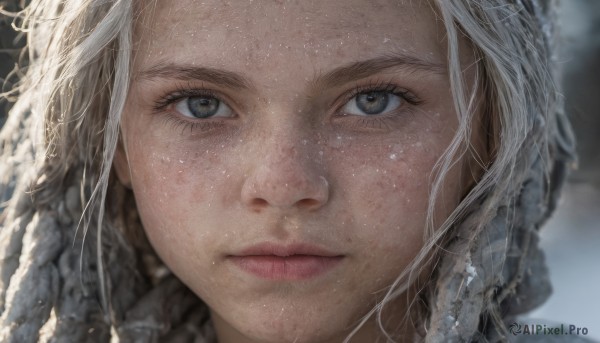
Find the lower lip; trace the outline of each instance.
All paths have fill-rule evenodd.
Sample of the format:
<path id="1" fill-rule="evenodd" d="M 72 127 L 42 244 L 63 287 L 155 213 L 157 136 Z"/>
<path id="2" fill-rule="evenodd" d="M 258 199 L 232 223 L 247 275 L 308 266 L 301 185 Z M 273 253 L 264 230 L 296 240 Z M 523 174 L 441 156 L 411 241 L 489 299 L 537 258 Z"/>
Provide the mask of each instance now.
<path id="1" fill-rule="evenodd" d="M 229 257 L 234 263 L 243 270 L 261 278 L 272 280 L 303 280 L 313 278 L 326 273 L 331 270 L 340 263 L 343 258 L 342 256 L 335 256 L 329 257 L 310 255 L 294 255 L 285 257 L 272 255 L 252 255 L 248 256 L 235 256 Z"/>

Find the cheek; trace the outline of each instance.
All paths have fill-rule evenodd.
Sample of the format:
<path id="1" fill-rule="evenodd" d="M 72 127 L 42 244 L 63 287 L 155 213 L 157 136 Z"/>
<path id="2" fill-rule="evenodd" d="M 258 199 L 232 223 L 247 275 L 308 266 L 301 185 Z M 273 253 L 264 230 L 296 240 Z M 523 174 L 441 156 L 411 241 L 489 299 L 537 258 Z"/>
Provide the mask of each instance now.
<path id="1" fill-rule="evenodd" d="M 358 141 L 347 144 L 343 155 L 339 149 L 333 152 L 337 159 L 331 164 L 340 167 L 336 174 L 338 196 L 345 203 L 344 210 L 340 211 L 342 222 L 358 229 L 348 233 L 348 240 L 361 240 L 369 245 L 370 251 L 378 251 L 404 259 L 409 255 L 414 255 L 422 245 L 430 190 L 430 178 L 433 167 L 447 145 L 447 136 L 440 135 L 432 139 L 430 135 L 421 137 L 417 135 L 404 135 L 379 145 L 371 145 Z"/>
<path id="2" fill-rule="evenodd" d="M 148 204 L 161 204 L 174 211 L 185 211 L 197 204 L 207 204 L 210 208 L 210 201 L 217 191 L 223 191 L 219 185 L 227 184 L 231 176 L 230 170 L 222 160 L 222 149 L 214 147 L 224 145 L 207 145 L 155 135 L 137 132 L 132 136 L 136 138 L 136 142 L 130 145 L 128 150 L 134 188 L 137 197 L 142 202 L 147 199 Z"/>
<path id="3" fill-rule="evenodd" d="M 431 147 L 416 143 L 418 139 L 413 137 L 401 144 L 386 144 L 378 146 L 368 146 L 344 151 L 345 157 L 340 153 L 337 161 L 332 161 L 331 165 L 341 167 L 337 172 L 335 195 L 341 210 L 334 212 L 340 216 L 336 220 L 337 236 L 357 248 L 355 273 L 362 276 L 350 281 L 351 286 L 361 289 L 380 289 L 387 286 L 400 275 L 422 247 L 429 193 L 428 180 L 431 169 L 437 159 L 436 152 Z"/>
<path id="4" fill-rule="evenodd" d="M 155 248 L 166 262 L 193 259 L 200 256 L 205 260 L 213 257 L 201 256 L 205 251 L 192 245 L 199 239 L 210 245 L 214 239 L 209 231 L 199 230 L 200 225 L 210 228 L 216 217 L 208 214 L 218 208 L 217 194 L 229 186 L 230 175 L 219 157 L 219 150 L 212 148 L 208 149 L 197 146 L 193 148 L 187 144 L 168 142 L 158 144 L 156 138 L 149 135 L 137 134 L 137 143 L 128 148 L 132 177 L 132 184 L 139 213 L 147 235 Z"/>

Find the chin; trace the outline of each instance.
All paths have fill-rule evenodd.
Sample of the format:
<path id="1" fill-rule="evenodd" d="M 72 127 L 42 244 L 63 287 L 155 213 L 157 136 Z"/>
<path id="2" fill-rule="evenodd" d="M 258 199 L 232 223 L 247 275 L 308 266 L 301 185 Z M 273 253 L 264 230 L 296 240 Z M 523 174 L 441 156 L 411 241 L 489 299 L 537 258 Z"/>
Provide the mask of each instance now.
<path id="1" fill-rule="evenodd" d="M 297 327 L 281 330 L 262 330 L 249 337 L 257 342 L 266 343 L 317 343 L 342 342 L 346 335 L 336 335 L 330 332 L 322 332 L 323 328 L 307 327 Z"/>
<path id="2" fill-rule="evenodd" d="M 351 330 L 347 331 L 348 327 L 319 315 L 311 315 L 299 310 L 290 316 L 285 316 L 285 309 L 283 314 L 274 313 L 270 316 L 261 318 L 257 316 L 252 317 L 247 321 L 240 323 L 231 323 L 240 336 L 233 341 L 237 342 L 284 343 L 317 343 L 342 342 Z M 337 319 L 340 317 L 336 315 Z"/>

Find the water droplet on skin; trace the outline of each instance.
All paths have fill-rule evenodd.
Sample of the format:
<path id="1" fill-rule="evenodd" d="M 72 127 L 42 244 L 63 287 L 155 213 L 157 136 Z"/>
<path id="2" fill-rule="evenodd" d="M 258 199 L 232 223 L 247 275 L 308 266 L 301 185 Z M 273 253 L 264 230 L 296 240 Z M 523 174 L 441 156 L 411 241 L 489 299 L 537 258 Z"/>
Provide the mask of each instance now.
<path id="1" fill-rule="evenodd" d="M 393 153 L 391 154 L 390 154 L 389 158 L 392 160 L 397 160 L 397 154 Z"/>

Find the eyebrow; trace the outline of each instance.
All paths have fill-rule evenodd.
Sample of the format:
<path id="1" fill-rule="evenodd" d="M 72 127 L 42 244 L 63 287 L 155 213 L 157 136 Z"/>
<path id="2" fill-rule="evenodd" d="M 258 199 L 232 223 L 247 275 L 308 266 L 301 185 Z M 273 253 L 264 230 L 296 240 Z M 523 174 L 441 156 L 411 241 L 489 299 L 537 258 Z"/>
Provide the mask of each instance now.
<path id="1" fill-rule="evenodd" d="M 249 89 L 251 84 L 245 77 L 233 72 L 207 67 L 201 67 L 185 64 L 184 65 L 169 63 L 160 63 L 138 73 L 135 78 L 146 80 L 160 79 L 162 78 L 189 81 L 201 80 L 209 82 L 222 87 L 236 89 Z"/>
<path id="2" fill-rule="evenodd" d="M 309 83 L 314 88 L 326 88 L 340 85 L 376 74 L 392 68 L 399 68 L 411 71 L 419 71 L 436 74 L 443 74 L 447 71 L 443 64 L 428 61 L 404 54 L 391 54 L 371 59 L 355 62 L 336 68 L 328 73 L 322 74 L 317 73 L 316 77 Z M 186 64 L 160 63 L 138 73 L 135 78 L 138 79 L 149 80 L 165 78 L 186 81 L 196 81 L 200 80 L 209 82 L 218 86 L 234 89 L 250 89 L 253 83 L 240 74 L 225 70 L 208 67 L 202 67 Z"/>
<path id="3" fill-rule="evenodd" d="M 410 71 L 419 71 L 429 73 L 444 75 L 446 71 L 445 66 L 439 63 L 431 62 L 411 56 L 403 54 L 390 54 L 367 60 L 355 62 L 335 69 L 314 79 L 312 83 L 314 87 L 330 87 L 343 84 L 370 76 L 392 68 L 399 68 Z"/>

